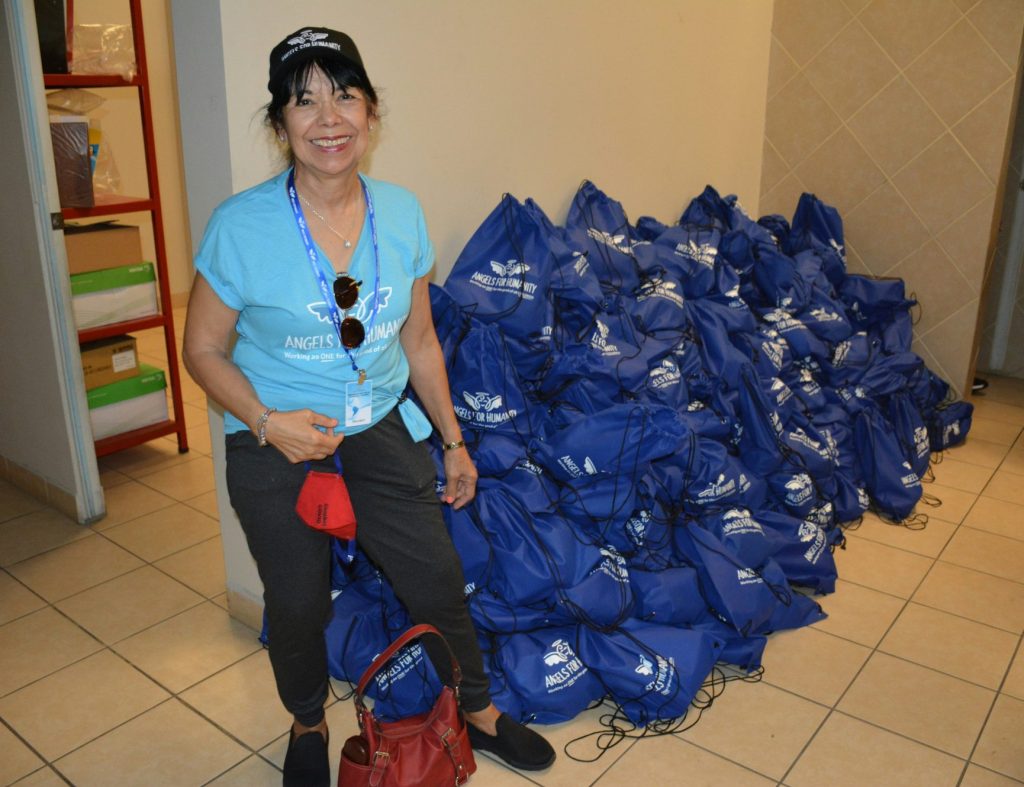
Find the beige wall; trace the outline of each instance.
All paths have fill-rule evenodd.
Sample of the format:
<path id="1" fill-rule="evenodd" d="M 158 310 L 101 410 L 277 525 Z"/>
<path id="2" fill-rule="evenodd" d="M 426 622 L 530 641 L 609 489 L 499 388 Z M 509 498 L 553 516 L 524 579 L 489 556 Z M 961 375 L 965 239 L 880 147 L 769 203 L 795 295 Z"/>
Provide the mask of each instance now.
<path id="1" fill-rule="evenodd" d="M 773 24 L 760 211 L 791 215 L 801 191 L 810 191 L 839 209 L 845 223 L 849 270 L 903 278 L 922 306 L 915 330 L 915 351 L 962 392 L 971 372 L 971 356 L 996 199 L 1004 158 L 1024 21 L 1022 0 L 776 0 Z"/>
<path id="2" fill-rule="evenodd" d="M 298 11 L 276 0 L 222 0 L 221 7 L 234 189 L 260 182 L 276 168 L 256 112 L 266 101 L 266 57 L 279 38 L 306 23 L 346 29 L 358 43 L 372 80 L 382 87 L 386 112 L 382 136 L 367 168 L 371 175 L 401 183 L 419 194 L 439 256 L 435 277 L 442 280 L 469 237 L 507 190 L 521 199 L 532 196 L 557 223 L 562 221 L 579 182 L 587 177 L 624 205 L 632 219 L 647 214 L 674 222 L 687 202 L 710 182 L 725 193 L 736 192 L 752 212 L 757 209 L 771 8 L 769 0 L 657 0 L 625 7 L 617 0 L 518 0 L 511 2 L 384 0 L 372 3 L 307 0 Z"/>

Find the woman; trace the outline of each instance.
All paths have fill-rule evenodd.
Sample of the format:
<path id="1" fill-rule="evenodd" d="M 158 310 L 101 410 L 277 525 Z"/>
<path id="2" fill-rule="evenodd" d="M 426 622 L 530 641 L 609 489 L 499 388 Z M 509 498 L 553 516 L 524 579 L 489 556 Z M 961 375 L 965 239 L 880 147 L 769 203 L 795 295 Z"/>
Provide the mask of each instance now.
<path id="1" fill-rule="evenodd" d="M 361 176 L 358 169 L 379 119 L 377 98 L 354 42 L 342 32 L 308 27 L 288 36 L 271 52 L 267 122 L 288 149 L 292 166 L 282 174 L 227 200 L 213 213 L 196 260 L 197 272 L 190 299 L 183 355 L 188 370 L 209 396 L 225 408 L 227 487 L 263 581 L 271 661 L 281 701 L 294 717 L 284 769 L 284 784 L 329 784 L 327 733 L 323 707 L 329 691 L 323 628 L 330 615 L 330 537 L 306 526 L 294 511 L 308 461 L 314 469 L 333 471 L 335 451 L 341 458 L 357 521 L 359 546 L 383 571 L 415 621 L 435 624 L 452 645 L 463 671 L 462 702 L 474 748 L 491 751 L 519 769 L 543 769 L 554 761 L 554 751 L 542 737 L 499 712 L 491 702 L 482 660 L 464 599 L 461 566 L 445 529 L 434 487 L 436 472 L 423 440 L 432 430 L 420 410 L 402 395 L 409 382 L 443 440 L 447 503 L 459 509 L 475 497 L 476 470 L 464 446 L 451 402 L 443 360 L 431 317 L 427 279 L 434 253 L 416 197 L 402 188 Z M 443 675 L 447 662 L 431 655 Z M 232 353 L 228 347 L 234 330 L 239 336 Z"/>

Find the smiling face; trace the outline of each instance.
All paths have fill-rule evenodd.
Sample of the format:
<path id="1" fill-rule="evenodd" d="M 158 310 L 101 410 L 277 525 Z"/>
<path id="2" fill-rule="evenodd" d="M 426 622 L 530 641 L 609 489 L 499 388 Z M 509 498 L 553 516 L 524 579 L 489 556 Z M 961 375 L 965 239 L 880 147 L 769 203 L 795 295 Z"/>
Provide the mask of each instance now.
<path id="1" fill-rule="evenodd" d="M 313 69 L 304 90 L 290 100 L 283 110 L 282 129 L 293 154 L 297 178 L 307 175 L 319 178 L 338 178 L 355 177 L 359 163 L 369 146 L 370 126 L 375 110 L 362 90 L 354 87 L 337 87 L 320 69 Z"/>

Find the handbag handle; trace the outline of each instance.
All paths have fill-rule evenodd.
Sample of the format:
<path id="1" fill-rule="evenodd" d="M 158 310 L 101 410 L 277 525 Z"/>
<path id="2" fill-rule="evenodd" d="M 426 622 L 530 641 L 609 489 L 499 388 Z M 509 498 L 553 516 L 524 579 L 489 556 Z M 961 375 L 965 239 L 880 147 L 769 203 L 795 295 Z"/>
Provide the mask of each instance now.
<path id="1" fill-rule="evenodd" d="M 357 685 L 355 699 L 356 706 L 360 708 L 364 707 L 363 699 L 367 686 L 375 676 L 399 650 L 410 642 L 427 634 L 436 635 L 444 644 L 450 656 L 452 671 L 452 687 L 457 697 L 462 678 L 460 666 L 449 644 L 439 630 L 428 624 L 418 624 L 408 629 L 385 649 L 364 672 Z"/>

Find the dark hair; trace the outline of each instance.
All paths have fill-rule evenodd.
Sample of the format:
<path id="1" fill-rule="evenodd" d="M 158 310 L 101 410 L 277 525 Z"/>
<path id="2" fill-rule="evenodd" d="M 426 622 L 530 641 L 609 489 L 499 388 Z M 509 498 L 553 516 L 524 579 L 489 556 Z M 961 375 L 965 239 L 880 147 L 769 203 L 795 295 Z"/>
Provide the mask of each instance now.
<path id="1" fill-rule="evenodd" d="M 336 57 L 314 57 L 303 62 L 292 71 L 284 74 L 276 82 L 272 91 L 272 98 L 265 108 L 265 122 L 275 129 L 283 128 L 283 117 L 284 109 L 292 99 L 301 96 L 308 86 L 314 70 L 319 69 L 331 82 L 335 90 L 343 90 L 349 88 L 358 88 L 366 97 L 371 115 L 376 115 L 378 110 L 378 99 L 376 91 L 363 70 L 347 61 Z"/>

